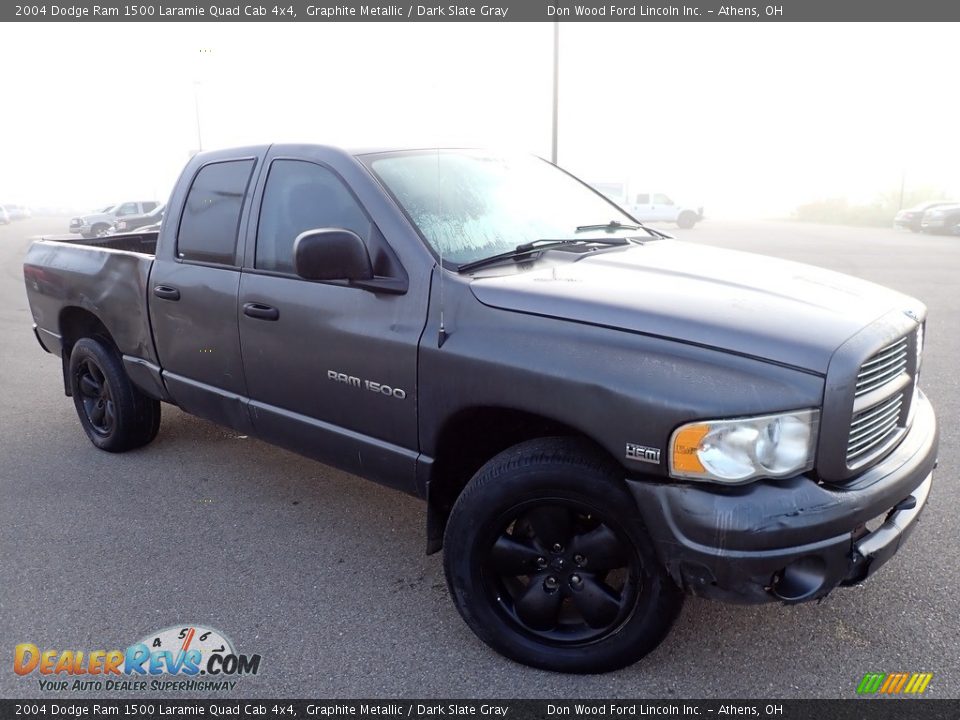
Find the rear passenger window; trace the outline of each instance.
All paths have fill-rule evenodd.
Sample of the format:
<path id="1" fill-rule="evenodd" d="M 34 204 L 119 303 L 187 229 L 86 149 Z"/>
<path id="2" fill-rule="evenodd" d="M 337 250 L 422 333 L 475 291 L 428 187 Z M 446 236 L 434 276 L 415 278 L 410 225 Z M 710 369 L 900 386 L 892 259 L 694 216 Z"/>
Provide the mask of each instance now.
<path id="1" fill-rule="evenodd" d="M 636 204 L 650 204 L 650 194 L 638 194 L 636 197 Z"/>
<path id="2" fill-rule="evenodd" d="M 306 230 L 335 227 L 351 230 L 368 243 L 372 224 L 352 194 L 333 172 L 319 165 L 300 160 L 276 160 L 271 166 L 262 201 L 256 243 L 255 268 L 293 274 L 293 244 L 297 236 Z"/>
<path id="3" fill-rule="evenodd" d="M 254 164 L 254 159 L 214 163 L 204 166 L 196 176 L 187 197 L 179 228 L 177 246 L 178 257 L 185 260 L 230 265 L 234 265 L 240 216 L 247 186 Z"/>

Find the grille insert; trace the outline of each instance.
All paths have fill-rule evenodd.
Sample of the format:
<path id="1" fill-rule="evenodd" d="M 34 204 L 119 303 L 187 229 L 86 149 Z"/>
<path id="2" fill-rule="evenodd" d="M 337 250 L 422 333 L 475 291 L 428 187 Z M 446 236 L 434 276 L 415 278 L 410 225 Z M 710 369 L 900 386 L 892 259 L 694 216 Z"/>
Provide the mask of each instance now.
<path id="1" fill-rule="evenodd" d="M 864 459 L 874 450 L 884 445 L 899 430 L 899 420 L 905 396 L 900 393 L 856 414 L 852 419 L 848 440 L 846 459 L 848 465 L 853 465 Z"/>
<path id="2" fill-rule="evenodd" d="M 855 396 L 859 397 L 888 383 L 900 376 L 907 369 L 908 349 L 908 342 L 906 336 L 880 350 L 861 366 L 858 374 L 856 383 Z"/>

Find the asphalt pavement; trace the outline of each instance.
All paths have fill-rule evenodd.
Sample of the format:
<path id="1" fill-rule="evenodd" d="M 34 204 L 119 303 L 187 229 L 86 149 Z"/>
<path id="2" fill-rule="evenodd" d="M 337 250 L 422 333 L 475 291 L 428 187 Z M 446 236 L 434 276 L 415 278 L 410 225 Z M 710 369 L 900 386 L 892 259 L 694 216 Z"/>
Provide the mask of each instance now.
<path id="1" fill-rule="evenodd" d="M 21 265 L 32 235 L 63 232 L 66 218 L 36 218 L 0 228 L 0 698 L 41 696 L 36 674 L 22 678 L 12 672 L 14 645 L 28 641 L 46 649 L 121 650 L 158 629 L 193 623 L 219 629 L 244 653 L 262 655 L 260 672 L 240 681 L 229 697 L 685 698 L 852 697 L 864 672 L 933 672 L 929 697 L 960 697 L 960 565 L 957 560 L 960 516 L 957 511 L 960 401 L 960 238 L 914 235 L 886 229 L 845 228 L 774 221 L 707 221 L 689 232 L 666 228 L 685 239 L 808 262 L 872 280 L 922 298 L 930 308 L 922 386 L 934 402 L 942 427 L 940 462 L 928 508 L 906 547 L 866 584 L 836 591 L 819 605 L 742 607 L 689 598 L 670 636 L 657 650 L 630 668 L 601 676 L 567 676 L 530 669 L 501 658 L 473 636 L 449 601 L 439 555 L 424 556 L 425 508 L 419 501 L 165 407 L 159 437 L 146 448 L 117 456 L 96 450 L 84 435 L 62 386 L 59 360 L 41 351 L 33 336 Z M 120 693 L 115 697 L 190 697 L 204 693 Z M 41 693 L 46 697 L 83 697 L 68 693 Z"/>

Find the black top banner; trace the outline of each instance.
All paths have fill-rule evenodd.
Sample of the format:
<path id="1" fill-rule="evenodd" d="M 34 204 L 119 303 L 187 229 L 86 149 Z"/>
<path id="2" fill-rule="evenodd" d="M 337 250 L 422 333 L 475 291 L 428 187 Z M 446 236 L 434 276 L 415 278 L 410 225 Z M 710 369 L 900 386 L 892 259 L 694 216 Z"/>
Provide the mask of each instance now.
<path id="1" fill-rule="evenodd" d="M 816 21 L 853 22 L 875 21 L 888 22 L 960 21 L 960 3 L 940 0 L 780 0 L 772 3 L 741 1 L 733 3 L 715 0 L 676 2 L 632 2 L 628 0 L 458 0 L 454 3 L 422 1 L 415 4 L 404 0 L 383 0 L 376 2 L 361 0 L 318 1 L 314 0 L 284 0 L 255 3 L 169 1 L 140 3 L 107 0 L 97 3 L 65 2 L 3 3 L 0 7 L 0 21 L 57 22 L 151 22 L 174 21 L 230 22 L 429 21 L 514 22 L 544 21 L 643 22 L 812 22 Z"/>

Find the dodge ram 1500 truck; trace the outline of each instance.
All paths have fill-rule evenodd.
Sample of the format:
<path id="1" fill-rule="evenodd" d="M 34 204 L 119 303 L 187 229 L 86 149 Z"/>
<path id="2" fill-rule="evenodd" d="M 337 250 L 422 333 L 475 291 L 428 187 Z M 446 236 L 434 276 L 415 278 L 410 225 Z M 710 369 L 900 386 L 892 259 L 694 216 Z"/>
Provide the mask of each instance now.
<path id="1" fill-rule="evenodd" d="M 667 634 L 687 594 L 733 601 L 794 603 L 822 598 L 838 586 L 858 583 L 890 559 L 913 529 L 929 494 L 939 439 L 933 409 L 919 387 L 926 309 L 919 301 L 873 284 L 818 268 L 673 240 L 643 225 L 582 183 L 544 160 L 471 150 L 400 150 L 357 152 L 313 145 L 276 145 L 201 153 L 190 160 L 173 191 L 159 233 L 117 235 L 88 242 L 36 241 L 24 261 L 25 279 L 38 342 L 62 361 L 64 387 L 90 440 L 103 451 L 120 452 L 148 444 L 158 432 L 162 402 L 427 500 L 427 552 L 442 549 L 450 593 L 465 622 L 486 644 L 520 662 L 557 671 L 598 672 L 625 666 L 651 651 Z"/>

